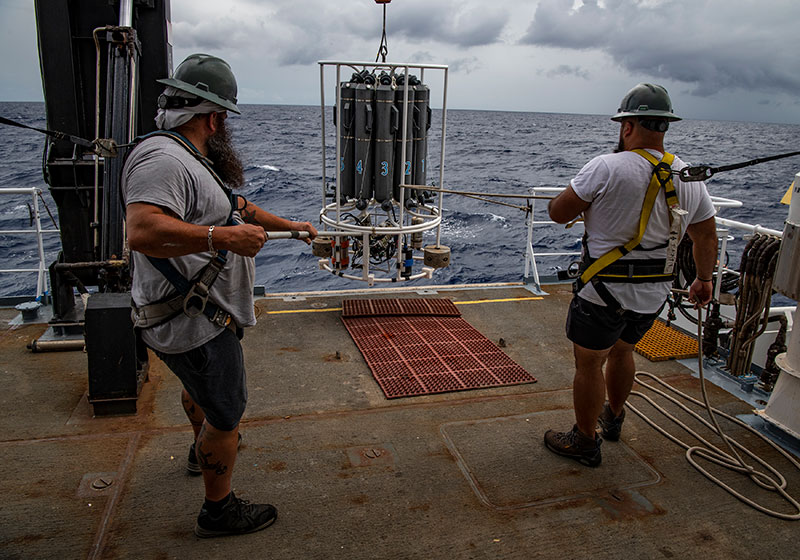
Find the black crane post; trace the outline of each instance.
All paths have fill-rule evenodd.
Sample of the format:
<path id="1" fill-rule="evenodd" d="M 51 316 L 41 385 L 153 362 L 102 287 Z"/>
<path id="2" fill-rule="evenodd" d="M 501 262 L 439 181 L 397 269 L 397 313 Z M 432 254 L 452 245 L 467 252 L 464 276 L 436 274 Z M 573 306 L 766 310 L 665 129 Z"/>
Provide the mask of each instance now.
<path id="1" fill-rule="evenodd" d="M 58 260 L 50 266 L 54 317 L 45 339 L 84 336 L 88 355 L 89 377 L 89 399 L 97 415 L 135 412 L 137 399 L 146 375 L 147 353 L 131 325 L 129 303 L 130 270 L 125 252 L 124 209 L 119 189 L 125 148 L 119 149 L 117 157 L 97 156 L 91 147 L 74 145 L 67 140 L 48 140 L 45 150 L 44 175 L 58 208 L 62 247 Z M 153 131 L 157 97 L 162 89 L 155 80 L 172 75 L 172 53 L 169 41 L 170 0 L 35 0 L 42 80 L 48 128 L 81 138 L 128 144 L 136 135 Z M 75 298 L 76 288 L 85 298 Z"/>

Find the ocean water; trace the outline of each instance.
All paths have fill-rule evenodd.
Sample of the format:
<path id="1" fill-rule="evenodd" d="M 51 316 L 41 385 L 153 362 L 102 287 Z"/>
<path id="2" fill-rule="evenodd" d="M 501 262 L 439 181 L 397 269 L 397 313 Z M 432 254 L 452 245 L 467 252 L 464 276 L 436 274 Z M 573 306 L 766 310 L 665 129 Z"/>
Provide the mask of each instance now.
<path id="1" fill-rule="evenodd" d="M 533 186 L 564 186 L 591 157 L 614 150 L 619 128 L 604 115 L 594 115 L 448 110 L 443 184 L 447 189 L 501 193 L 525 193 Z M 318 223 L 322 199 L 321 117 L 319 107 L 295 106 L 242 105 L 243 113 L 228 120 L 246 168 L 246 184 L 241 193 L 266 210 L 287 218 Z M 525 211 L 454 195 L 445 195 L 441 242 L 451 248 L 451 266 L 435 272 L 432 280 L 416 281 L 417 285 L 519 281 L 523 276 L 526 236 Z M 693 164 L 724 165 L 797 150 L 800 125 L 687 120 L 673 124 L 667 135 L 667 148 Z M 743 208 L 722 209 L 720 216 L 781 230 L 789 208 L 779 202 L 800 167 L 800 158 L 789 158 L 716 175 L 707 183 L 710 194 L 743 201 Z M 296 241 L 271 240 L 256 258 L 256 282 L 270 292 L 363 288 L 362 282 L 339 278 L 318 269 L 317 260 L 306 245 Z M 44 191 L 43 227 L 53 227 L 47 208 L 58 223 L 57 209 L 42 178 L 43 134 L 6 126 L 0 146 L 0 188 L 39 187 Z M 0 233 L 0 269 L 36 267 L 37 257 L 34 237 Z M 536 251 L 578 251 L 580 230 L 553 225 L 536 228 L 534 246 Z M 0 230 L 26 228 L 30 223 L 29 198 L 21 196 L 0 197 Z M 43 103 L 0 103 L 1 116 L 38 128 L 47 128 Z M 0 274 L 0 296 L 32 294 L 35 289 L 35 274 Z M 441 111 L 434 111 L 429 144 L 428 184 L 439 178 Z M 329 109 L 326 113 L 327 177 L 332 184 L 335 156 L 334 130 Z M 747 237 L 741 232 L 732 232 L 729 263 L 735 267 Z M 549 274 L 557 267 L 566 267 L 572 258 L 545 258 L 539 262 L 540 274 Z M 57 234 L 46 238 L 48 263 L 55 258 L 60 246 Z M 545 201 L 536 201 L 536 219 L 546 219 Z M 434 232 L 428 232 L 424 244 L 432 243 Z"/>

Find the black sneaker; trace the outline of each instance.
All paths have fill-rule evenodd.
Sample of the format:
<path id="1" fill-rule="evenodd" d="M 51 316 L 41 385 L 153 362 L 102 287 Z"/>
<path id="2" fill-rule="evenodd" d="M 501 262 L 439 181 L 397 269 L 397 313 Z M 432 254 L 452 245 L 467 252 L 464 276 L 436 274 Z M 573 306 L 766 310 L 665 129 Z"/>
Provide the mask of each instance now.
<path id="1" fill-rule="evenodd" d="M 600 447 L 602 440 L 596 433 L 594 439 L 581 434 L 576 424 L 571 431 L 565 432 L 557 432 L 553 430 L 548 430 L 544 436 L 544 440 L 546 447 L 556 454 L 574 459 L 584 465 L 592 467 L 596 467 L 600 465 L 601 461 L 601 452 Z"/>
<path id="2" fill-rule="evenodd" d="M 202 470 L 197 460 L 196 453 L 195 442 L 193 442 L 190 448 L 186 466 L 188 474 L 192 476 L 196 476 L 202 474 Z M 238 442 L 237 449 L 241 447 L 242 439 L 241 432 L 238 435 Z"/>
<path id="3" fill-rule="evenodd" d="M 615 417 L 609 406 L 609 402 L 606 402 L 600 415 L 598 421 L 603 439 L 614 441 L 618 441 L 620 437 L 622 425 L 625 417 L 625 408 L 623 408 L 619 416 Z"/>
<path id="4" fill-rule="evenodd" d="M 274 506 L 267 504 L 251 504 L 246 500 L 237 498 L 232 491 L 229 500 L 218 517 L 212 517 L 204 505 L 198 516 L 194 532 L 198 537 L 207 538 L 228 535 L 246 534 L 261 530 L 272 524 L 277 518 L 277 512 Z"/>

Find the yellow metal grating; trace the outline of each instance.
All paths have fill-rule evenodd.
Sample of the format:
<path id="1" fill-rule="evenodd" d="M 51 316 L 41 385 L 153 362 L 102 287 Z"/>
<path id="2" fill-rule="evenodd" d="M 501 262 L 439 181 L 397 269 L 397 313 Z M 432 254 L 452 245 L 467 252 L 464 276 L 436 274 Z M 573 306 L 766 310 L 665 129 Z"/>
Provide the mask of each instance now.
<path id="1" fill-rule="evenodd" d="M 660 320 L 656 320 L 652 326 L 635 347 L 636 352 L 652 361 L 662 361 L 670 359 L 683 359 L 696 357 L 698 353 L 698 345 L 695 339 L 667 325 Z"/>

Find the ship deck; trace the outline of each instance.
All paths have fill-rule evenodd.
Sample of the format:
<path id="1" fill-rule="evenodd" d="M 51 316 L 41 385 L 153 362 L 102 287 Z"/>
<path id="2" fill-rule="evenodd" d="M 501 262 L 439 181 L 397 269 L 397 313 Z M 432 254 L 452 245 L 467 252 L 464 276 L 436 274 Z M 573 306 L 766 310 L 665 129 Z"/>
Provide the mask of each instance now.
<path id="1" fill-rule="evenodd" d="M 87 400 L 87 356 L 84 352 L 31 353 L 25 345 L 46 330 L 43 324 L 8 325 L 16 310 L 0 309 L 0 380 L 0 458 L 4 503 L 0 511 L 0 558 L 198 558 L 345 559 L 614 558 L 792 558 L 797 552 L 798 524 L 762 515 L 718 488 L 687 463 L 684 451 L 629 412 L 620 442 L 603 442 L 603 464 L 594 470 L 549 453 L 541 443 L 544 430 L 572 426 L 572 353 L 563 328 L 570 291 L 568 286 L 546 286 L 547 295 L 536 300 L 520 285 L 439 290 L 424 297 L 447 297 L 456 302 L 465 319 L 495 343 L 504 338 L 504 352 L 538 379 L 537 383 L 387 400 L 341 321 L 341 293 L 257 299 L 258 323 L 243 339 L 250 400 L 241 428 L 243 437 L 233 481 L 237 494 L 252 501 L 268 501 L 278 508 L 279 518 L 271 528 L 249 535 L 205 540 L 193 536 L 194 521 L 202 501 L 202 481 L 184 472 L 191 431 L 180 407 L 180 383 L 154 355 L 135 416 L 94 418 Z M 678 361 L 652 363 L 636 355 L 637 366 L 694 395 L 700 395 L 699 380 Z M 797 495 L 800 475 L 774 450 L 744 430 L 724 422 L 727 431 L 786 473 L 790 493 Z M 712 467 L 723 479 L 771 508 L 787 511 L 787 506 L 743 477 Z M 710 384 L 711 403 L 730 414 L 749 414 L 753 407 Z M 390 297 L 423 297 L 413 290 L 392 292 Z"/>

